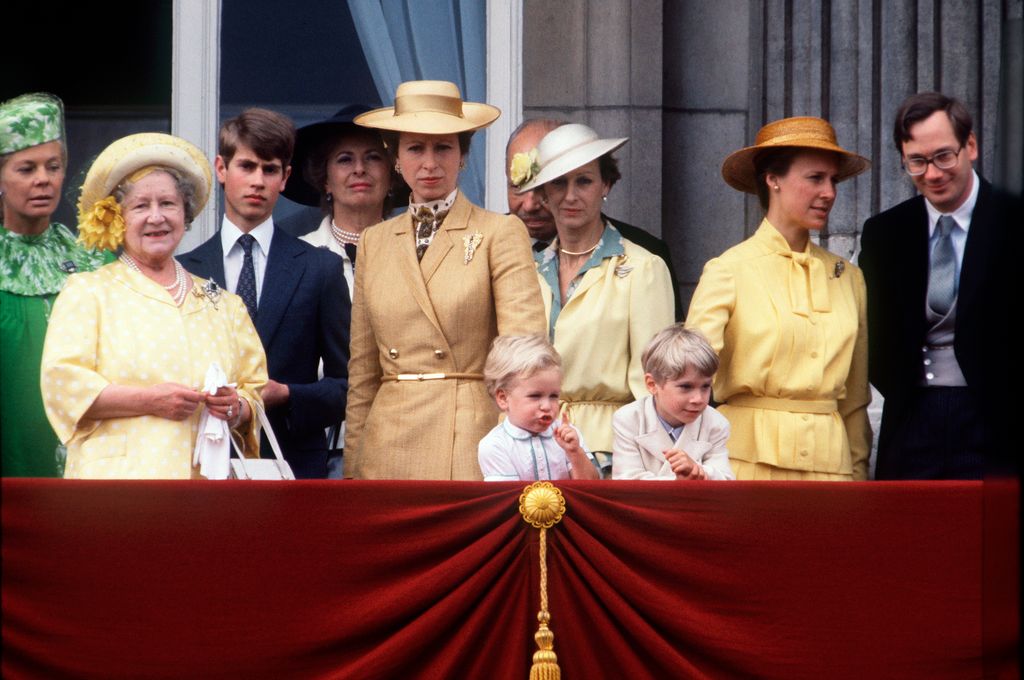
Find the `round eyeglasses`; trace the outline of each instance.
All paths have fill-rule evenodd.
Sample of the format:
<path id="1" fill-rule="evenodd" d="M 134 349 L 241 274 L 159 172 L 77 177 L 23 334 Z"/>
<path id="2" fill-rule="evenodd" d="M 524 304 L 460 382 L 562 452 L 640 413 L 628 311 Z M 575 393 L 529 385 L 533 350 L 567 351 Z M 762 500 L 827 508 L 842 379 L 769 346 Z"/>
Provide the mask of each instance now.
<path id="1" fill-rule="evenodd" d="M 919 176 L 925 173 L 929 164 L 934 164 L 936 168 L 943 170 L 947 170 L 956 166 L 958 162 L 958 156 L 964 145 L 962 145 L 955 150 L 945 149 L 940 151 L 930 157 L 918 156 L 913 156 L 907 157 L 902 160 L 902 166 L 907 173 L 912 176 Z"/>

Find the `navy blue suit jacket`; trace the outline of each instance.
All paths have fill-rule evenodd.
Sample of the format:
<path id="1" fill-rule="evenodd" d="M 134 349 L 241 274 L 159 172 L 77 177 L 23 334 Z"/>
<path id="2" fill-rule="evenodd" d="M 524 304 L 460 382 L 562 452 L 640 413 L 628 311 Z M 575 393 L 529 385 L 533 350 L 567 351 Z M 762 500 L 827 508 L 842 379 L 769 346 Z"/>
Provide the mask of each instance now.
<path id="1" fill-rule="evenodd" d="M 324 429 L 344 419 L 348 381 L 350 302 L 341 258 L 325 249 L 315 248 L 275 227 L 268 254 L 255 325 L 266 353 L 270 378 L 288 386 L 290 395 L 288 404 L 268 410 L 268 416 L 286 458 L 298 478 L 326 478 L 327 445 Z M 190 273 L 209 279 L 226 288 L 220 232 L 198 247 L 177 258 Z M 261 445 L 262 457 L 273 457 L 265 436 Z M 318 369 L 321 358 L 324 365 L 324 377 L 318 380 Z"/>

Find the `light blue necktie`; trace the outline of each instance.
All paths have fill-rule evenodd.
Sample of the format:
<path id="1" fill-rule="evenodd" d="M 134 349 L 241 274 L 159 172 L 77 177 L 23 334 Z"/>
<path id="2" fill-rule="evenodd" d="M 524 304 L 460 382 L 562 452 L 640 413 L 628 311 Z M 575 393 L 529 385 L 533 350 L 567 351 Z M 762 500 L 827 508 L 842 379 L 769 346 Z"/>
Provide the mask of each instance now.
<path id="1" fill-rule="evenodd" d="M 931 254 L 927 301 L 932 310 L 938 314 L 945 315 L 951 307 L 956 296 L 956 257 L 951 236 L 952 230 L 957 226 L 955 220 L 950 216 L 944 215 L 939 218 L 937 225 L 938 238 Z"/>

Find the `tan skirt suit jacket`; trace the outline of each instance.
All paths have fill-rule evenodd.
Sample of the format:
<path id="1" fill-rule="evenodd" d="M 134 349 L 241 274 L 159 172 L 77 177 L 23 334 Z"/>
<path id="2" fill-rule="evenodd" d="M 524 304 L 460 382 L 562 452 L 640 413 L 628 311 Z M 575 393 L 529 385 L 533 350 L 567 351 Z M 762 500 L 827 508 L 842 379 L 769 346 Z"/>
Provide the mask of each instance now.
<path id="1" fill-rule="evenodd" d="M 477 460 L 477 443 L 498 423 L 498 412 L 480 377 L 492 340 L 499 334 L 546 333 L 546 323 L 531 248 L 525 227 L 517 218 L 488 212 L 470 203 L 460 192 L 421 261 L 417 261 L 411 215 L 406 213 L 365 230 L 360 243 L 352 315 L 345 463 L 345 476 L 366 479 L 424 479 L 483 480 Z M 456 373 L 464 377 L 416 380 L 393 380 L 396 375 Z"/>

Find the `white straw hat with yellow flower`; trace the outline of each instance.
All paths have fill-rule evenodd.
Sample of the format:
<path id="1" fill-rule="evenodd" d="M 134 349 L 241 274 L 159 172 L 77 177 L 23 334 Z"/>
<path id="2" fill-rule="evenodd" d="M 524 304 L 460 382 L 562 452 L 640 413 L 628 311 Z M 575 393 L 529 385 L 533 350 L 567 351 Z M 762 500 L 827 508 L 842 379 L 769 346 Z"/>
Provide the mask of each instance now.
<path id="1" fill-rule="evenodd" d="M 208 160 L 197 147 L 184 139 L 163 133 L 138 133 L 118 139 L 101 152 L 90 168 L 82 187 L 78 204 L 79 222 L 79 240 L 91 247 L 115 250 L 123 242 L 125 226 L 119 205 L 113 195 L 118 186 L 127 179 L 136 181 L 153 168 L 164 167 L 176 170 L 192 185 L 195 193 L 195 213 L 199 213 L 208 201 L 212 183 L 212 173 Z"/>
<path id="2" fill-rule="evenodd" d="M 623 146 L 630 138 L 600 138 L 592 128 L 582 124 L 569 123 L 558 127 L 545 135 L 538 145 L 535 158 L 526 158 L 523 163 L 531 162 L 530 170 L 522 183 L 516 185 L 519 193 L 525 193 L 562 176 L 594 160 Z"/>

